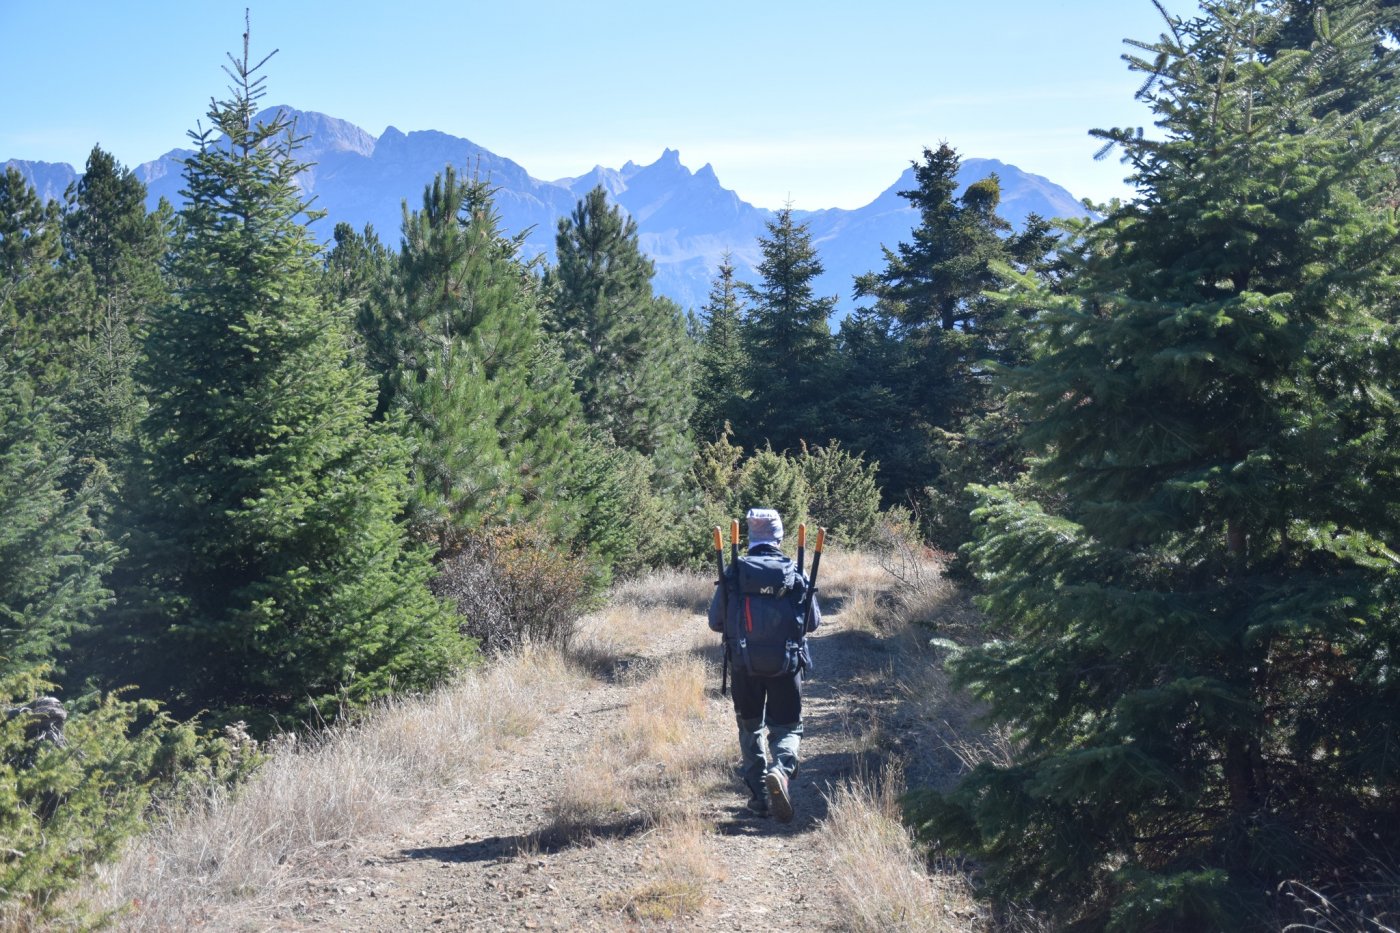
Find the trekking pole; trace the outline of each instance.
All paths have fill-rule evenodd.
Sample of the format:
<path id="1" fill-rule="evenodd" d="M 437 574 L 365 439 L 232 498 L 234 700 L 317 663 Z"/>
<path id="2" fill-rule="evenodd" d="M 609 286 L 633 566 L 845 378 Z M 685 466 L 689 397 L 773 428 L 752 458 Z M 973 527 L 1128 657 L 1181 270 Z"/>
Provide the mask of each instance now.
<path id="1" fill-rule="evenodd" d="M 726 616 L 725 623 L 726 639 L 728 631 L 728 623 L 730 611 L 737 613 L 737 606 L 739 582 L 739 520 L 731 519 L 730 533 L 731 555 L 731 569 L 734 580 L 734 585 L 731 592 L 726 593 Z M 727 673 L 732 647 L 726 640 L 725 672 Z M 729 603 L 730 598 L 736 601 L 732 607 Z"/>
<path id="2" fill-rule="evenodd" d="M 803 574 L 805 552 L 806 524 L 799 524 L 797 532 L 797 551 L 796 568 L 799 575 Z"/>
<path id="3" fill-rule="evenodd" d="M 715 558 L 718 576 L 716 586 L 721 587 L 725 586 L 722 533 L 720 526 L 713 526 L 713 540 L 716 554 Z M 721 696 L 728 696 L 728 676 L 729 656 L 727 616 L 726 610 L 726 618 L 722 633 L 723 658 L 722 665 L 722 673 Z"/>
<path id="4" fill-rule="evenodd" d="M 817 533 L 812 564 L 812 570 L 803 610 L 803 633 L 806 633 L 812 604 L 817 588 L 817 577 L 826 535 L 826 528 L 819 528 Z"/>

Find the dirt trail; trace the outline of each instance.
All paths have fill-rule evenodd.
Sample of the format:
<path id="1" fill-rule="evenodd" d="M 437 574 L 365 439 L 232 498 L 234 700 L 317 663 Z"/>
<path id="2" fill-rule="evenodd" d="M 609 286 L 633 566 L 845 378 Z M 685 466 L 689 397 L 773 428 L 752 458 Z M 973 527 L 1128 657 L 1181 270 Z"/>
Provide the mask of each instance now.
<path id="1" fill-rule="evenodd" d="M 667 658 L 699 653 L 718 671 L 718 637 L 701 638 L 705 619 L 695 614 L 691 624 L 574 694 L 508 757 L 499 762 L 412 829 L 387 841 L 366 857 L 359 875 L 311 892 L 279 929 L 368 931 L 539 929 L 831 930 L 846 927 L 827 871 L 812 841 L 826 810 L 824 792 L 858 768 L 872 765 L 875 724 L 892 701 L 893 688 L 881 673 L 890 663 L 883 640 L 843 624 L 839 603 L 832 603 L 813 642 L 815 674 L 807 685 L 802 765 L 794 784 L 795 819 L 789 824 L 747 816 L 737 776 L 696 791 L 703 799 L 685 802 L 708 829 L 717 880 L 706 885 L 703 905 L 695 912 L 670 920 L 639 919 L 628 900 L 655 869 L 656 826 L 636 814 L 625 814 L 581 839 L 555 843 L 538 835 L 547 826 L 550 805 L 601 738 L 616 730 L 647 669 Z M 738 760 L 731 702 L 719 695 L 717 675 L 707 684 L 705 717 L 698 727 L 728 761 Z"/>

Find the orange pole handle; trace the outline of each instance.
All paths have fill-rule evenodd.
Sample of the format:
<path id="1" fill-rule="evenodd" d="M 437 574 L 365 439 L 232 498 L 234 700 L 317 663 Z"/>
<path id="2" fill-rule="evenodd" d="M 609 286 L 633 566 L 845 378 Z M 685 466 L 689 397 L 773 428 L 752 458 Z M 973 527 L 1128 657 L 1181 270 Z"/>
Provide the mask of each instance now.
<path id="1" fill-rule="evenodd" d="M 739 521 L 736 519 L 731 520 L 730 533 L 730 541 L 732 545 L 738 545 L 740 538 Z"/>
<path id="2" fill-rule="evenodd" d="M 805 524 L 799 524 L 797 534 L 797 546 L 800 548 L 804 548 L 806 543 L 806 525 Z"/>
<path id="3" fill-rule="evenodd" d="M 713 526 L 713 538 L 715 549 L 722 553 L 723 548 L 722 533 L 720 526 Z"/>
<path id="4" fill-rule="evenodd" d="M 824 546 L 826 535 L 826 529 L 822 527 L 818 529 L 818 531 L 814 551 L 819 554 L 822 552 Z"/>

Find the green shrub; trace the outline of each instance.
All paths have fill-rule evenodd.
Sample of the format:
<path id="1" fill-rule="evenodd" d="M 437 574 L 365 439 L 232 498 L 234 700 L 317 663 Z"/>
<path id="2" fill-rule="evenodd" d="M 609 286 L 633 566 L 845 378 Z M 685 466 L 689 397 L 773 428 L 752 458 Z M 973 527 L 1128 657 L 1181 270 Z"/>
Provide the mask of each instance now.
<path id="1" fill-rule="evenodd" d="M 768 448 L 756 452 L 742 465 L 736 486 L 736 517 L 741 517 L 750 508 L 772 508 L 778 510 L 786 528 L 794 531 L 798 525 L 807 521 L 810 492 L 801 468 L 795 460 Z"/>
<path id="2" fill-rule="evenodd" d="M 847 546 L 863 546 L 875 540 L 879 518 L 880 491 L 876 483 L 877 463 L 866 464 L 861 456 L 852 454 L 841 448 L 839 442 L 832 442 L 829 446 L 804 448 L 798 462 L 809 490 L 809 509 L 812 522 L 825 527 L 835 540 Z"/>
<path id="3" fill-rule="evenodd" d="M 37 738 L 38 718 L 27 711 L 35 699 L 55 689 L 36 672 L 8 675 L 0 680 L 0 706 L 9 711 L 0 728 L 0 929 L 42 927 L 64 915 L 84 926 L 98 918 L 82 916 L 82 905 L 60 907 L 59 896 L 117 851 L 123 841 L 140 830 L 152 796 L 170 801 L 210 781 L 236 782 L 256 765 L 256 758 L 226 739 L 201 737 L 191 724 L 174 722 L 151 701 L 126 701 L 113 694 L 70 702 L 57 742 Z"/>
<path id="4" fill-rule="evenodd" d="M 702 444 L 698 448 L 692 469 L 694 483 L 707 503 L 717 507 L 719 511 L 728 514 L 737 509 L 737 488 L 740 477 L 740 467 L 744 452 L 743 448 L 730 442 L 732 434 L 726 423 L 726 431 L 714 442 Z"/>
<path id="5" fill-rule="evenodd" d="M 577 450 L 574 479 L 565 493 L 579 511 L 573 527 L 553 536 L 573 551 L 587 551 L 595 563 L 599 587 L 605 587 L 614 571 L 626 574 L 645 561 L 641 542 L 647 509 L 638 507 L 639 489 L 646 498 L 652 482 L 652 467 L 647 458 L 637 452 L 619 448 L 607 439 L 593 435 L 582 438 Z"/>

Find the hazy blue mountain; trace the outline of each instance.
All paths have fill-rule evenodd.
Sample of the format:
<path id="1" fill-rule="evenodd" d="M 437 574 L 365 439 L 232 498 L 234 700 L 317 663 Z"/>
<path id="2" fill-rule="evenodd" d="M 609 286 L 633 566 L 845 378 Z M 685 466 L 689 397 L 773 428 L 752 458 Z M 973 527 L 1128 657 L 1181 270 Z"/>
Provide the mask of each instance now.
<path id="1" fill-rule="evenodd" d="M 0 169 L 16 168 L 43 199 L 62 201 L 67 187 L 79 177 L 79 173 L 71 166 L 66 163 L 54 163 L 16 159 L 12 159 L 3 163 Z"/>
<path id="2" fill-rule="evenodd" d="M 827 272 L 813 283 L 821 295 L 839 295 L 843 312 L 854 307 L 851 294 L 853 277 L 883 267 L 882 244 L 893 249 L 910 238 L 919 215 L 898 192 L 916 187 L 912 165 L 899 179 L 868 205 L 854 210 L 833 209 L 794 213 L 809 224 L 813 240 Z M 1072 194 L 1049 180 L 997 160 L 972 158 L 964 159 L 957 177 L 960 192 L 968 185 L 996 173 L 1003 191 L 999 214 L 1019 227 L 1032 212 L 1046 218 L 1086 216 L 1086 210 Z"/>
<path id="3" fill-rule="evenodd" d="M 637 221 L 642 249 L 657 263 L 656 289 L 689 309 L 702 305 L 721 256 L 731 251 L 739 279 L 753 281 L 760 254 L 756 243 L 774 212 L 747 203 L 721 184 L 710 164 L 691 172 L 676 150 L 667 149 L 650 165 L 629 162 L 617 169 L 598 166 L 580 176 L 549 181 L 535 179 L 523 167 L 468 140 L 432 130 L 405 133 L 391 126 L 376 138 L 353 124 L 319 113 L 279 107 L 296 117 L 298 135 L 306 137 L 300 155 L 316 164 L 299 178 L 303 189 L 327 215 L 312 228 L 324 240 L 329 240 L 337 222 L 344 221 L 359 229 L 370 223 L 388 245 L 398 246 L 405 200 L 411 209 L 420 206 L 423 189 L 449 162 L 461 172 L 490 179 L 506 231 L 527 231 L 526 252 L 552 258 L 557 224 L 586 192 L 599 184 Z M 882 265 L 881 244 L 893 247 L 908 236 L 919 218 L 897 192 L 914 186 L 910 167 L 884 192 L 863 208 L 793 212 L 809 225 L 826 272 L 816 283 L 822 295 L 839 295 L 841 312 L 852 310 L 852 278 Z M 1048 217 L 1084 215 L 1084 209 L 1070 193 L 1046 179 L 992 159 L 966 159 L 958 178 L 962 186 L 996 172 L 1002 184 L 1002 214 L 1018 225 L 1031 211 Z M 192 150 L 177 148 L 135 169 L 147 186 L 152 208 L 162 196 L 179 206 L 182 161 Z M 69 165 L 14 160 L 13 164 L 47 197 L 59 198 L 78 173 Z"/>

